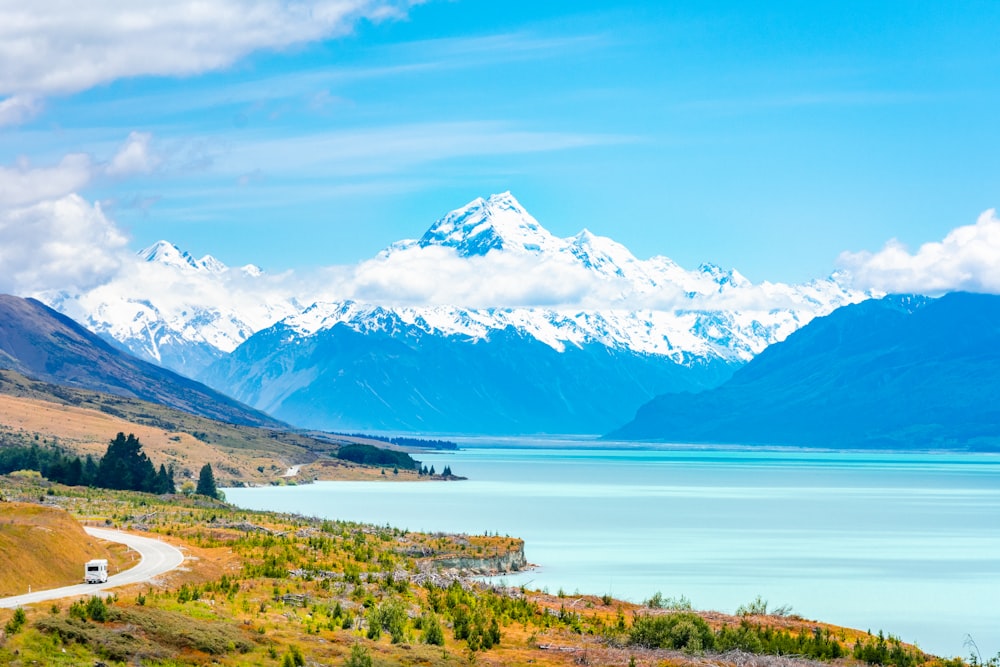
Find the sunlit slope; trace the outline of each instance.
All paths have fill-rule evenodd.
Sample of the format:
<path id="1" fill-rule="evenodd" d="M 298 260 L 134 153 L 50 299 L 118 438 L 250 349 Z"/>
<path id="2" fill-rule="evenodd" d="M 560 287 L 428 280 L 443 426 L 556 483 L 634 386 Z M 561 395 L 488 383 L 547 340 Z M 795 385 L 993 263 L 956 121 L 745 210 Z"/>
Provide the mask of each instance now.
<path id="1" fill-rule="evenodd" d="M 110 551 L 107 544 L 89 536 L 72 516 L 61 509 L 41 505 L 15 502 L 1 502 L 0 507 L 0 579 L 0 597 L 28 593 L 28 586 L 35 590 L 82 583 L 84 565 L 89 559 L 104 558 L 120 561 L 122 566 L 127 566 L 128 556 L 123 560 L 115 555 L 122 550 Z M 112 572 L 117 570 L 113 561 Z"/>

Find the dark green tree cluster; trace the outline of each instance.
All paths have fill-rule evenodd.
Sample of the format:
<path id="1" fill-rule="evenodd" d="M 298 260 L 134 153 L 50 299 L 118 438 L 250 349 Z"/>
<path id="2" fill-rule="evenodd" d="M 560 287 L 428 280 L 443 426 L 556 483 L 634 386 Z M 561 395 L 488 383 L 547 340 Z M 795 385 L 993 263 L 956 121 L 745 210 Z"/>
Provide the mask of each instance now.
<path id="1" fill-rule="evenodd" d="M 452 441 L 444 440 L 417 438 L 401 436 L 385 436 L 362 433 L 333 433 L 336 435 L 373 440 L 387 443 L 402 447 L 442 450 L 458 450 L 458 444 Z"/>
<path id="2" fill-rule="evenodd" d="M 103 488 L 139 491 L 161 494 L 174 492 L 175 488 L 172 471 L 168 471 L 162 463 L 158 472 L 142 449 L 141 442 L 132 434 L 126 435 L 121 432 L 111 441 L 105 454 L 100 461 L 95 485 Z"/>
<path id="3" fill-rule="evenodd" d="M 90 486 L 113 489 L 142 491 L 160 494 L 175 492 L 173 470 L 161 465 L 157 471 L 141 448 L 141 444 L 135 435 L 119 433 L 110 443 L 105 454 L 98 463 L 89 455 L 84 458 L 70 455 L 54 447 L 41 448 L 37 446 L 6 446 L 0 449 L 0 474 L 6 474 L 18 470 L 35 470 L 51 481 L 72 486 Z"/>
<path id="4" fill-rule="evenodd" d="M 690 611 L 666 614 L 637 616 L 629 633 L 629 643 L 647 648 L 669 648 L 696 652 L 707 651 L 725 652 L 736 649 L 760 655 L 800 656 L 821 660 L 834 660 L 846 656 L 848 652 L 836 637 L 824 628 L 803 629 L 795 632 L 786 629 L 766 626 L 746 620 L 741 621 L 740 626 L 723 626 L 716 632 L 697 614 Z M 886 641 L 881 634 L 868 642 L 858 642 L 854 648 L 854 657 L 872 664 L 914 667 L 918 662 L 916 654 L 891 637 Z"/>
<path id="5" fill-rule="evenodd" d="M 435 468 L 432 466 L 428 469 L 426 465 L 420 467 L 418 471 L 418 475 L 423 476 L 435 476 L 436 474 Z M 453 475 L 452 471 L 450 466 L 446 465 L 442 471 L 441 474 L 442 477 L 452 477 Z"/>
<path id="6" fill-rule="evenodd" d="M 877 636 L 871 636 L 865 641 L 858 640 L 855 644 L 853 650 L 853 657 L 872 665 L 879 665 L 899 667 L 914 667 L 923 662 L 915 651 L 904 646 L 898 638 L 891 635 L 886 637 L 881 630 Z"/>
<path id="7" fill-rule="evenodd" d="M 405 452 L 383 449 L 369 445 L 357 444 L 343 445 L 337 452 L 337 458 L 361 464 L 389 467 L 396 467 L 407 470 L 420 470 L 420 464 Z"/>
<path id="8" fill-rule="evenodd" d="M 19 470 L 36 470 L 45 478 L 55 482 L 74 486 L 79 485 L 90 486 L 95 484 L 98 468 L 92 457 L 88 455 L 85 459 L 68 455 L 56 448 L 43 448 L 33 445 L 29 447 L 23 446 L 7 446 L 0 449 L 0 475 Z"/>

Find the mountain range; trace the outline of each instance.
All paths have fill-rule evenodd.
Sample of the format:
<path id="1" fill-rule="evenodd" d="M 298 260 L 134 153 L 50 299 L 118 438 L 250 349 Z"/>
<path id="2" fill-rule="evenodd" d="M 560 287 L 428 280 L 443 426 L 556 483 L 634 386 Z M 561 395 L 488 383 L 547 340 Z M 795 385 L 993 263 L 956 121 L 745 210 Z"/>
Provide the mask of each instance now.
<path id="1" fill-rule="evenodd" d="M 644 405 L 630 423 L 612 433 L 608 438 L 654 440 L 682 443 L 753 444 L 836 447 L 1000 449 L 1000 407 L 995 399 L 1000 387 L 1000 296 L 953 292 L 936 299 L 913 296 L 890 296 L 843 307 L 790 335 L 784 342 L 771 346 L 718 387 L 699 393 L 664 394 Z"/>
<path id="2" fill-rule="evenodd" d="M 754 284 L 735 271 L 706 264 L 688 271 L 664 256 L 641 260 L 615 241 L 583 231 L 566 239 L 554 236 L 529 215 L 509 192 L 473 201 L 438 220 L 418 239 L 397 242 L 355 269 L 353 281 L 306 293 L 250 264 L 233 270 L 209 255 L 199 259 L 163 241 L 139 253 L 129 275 L 91 290 L 50 293 L 38 296 L 119 347 L 193 377 L 277 417 L 306 427 L 488 433 L 592 433 L 606 431 L 628 420 L 640 404 L 663 392 L 704 389 L 722 383 L 734 370 L 814 318 L 871 296 L 845 287 L 836 276 L 802 285 Z M 375 291 L 358 276 L 402 276 Z M 440 296 L 432 303 L 410 298 L 411 291 L 422 286 Z"/>

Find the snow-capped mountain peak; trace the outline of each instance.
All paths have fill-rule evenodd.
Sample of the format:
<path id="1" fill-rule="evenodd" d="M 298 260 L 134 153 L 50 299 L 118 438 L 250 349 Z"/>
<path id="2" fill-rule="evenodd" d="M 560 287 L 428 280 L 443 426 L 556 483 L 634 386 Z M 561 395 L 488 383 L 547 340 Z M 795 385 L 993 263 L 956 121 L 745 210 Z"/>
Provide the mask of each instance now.
<path id="1" fill-rule="evenodd" d="M 607 276 L 626 277 L 626 267 L 634 266 L 638 259 L 623 245 L 609 238 L 596 235 L 585 229 L 569 239 L 569 252 L 581 262 L 584 267 L 598 272 Z"/>
<path id="2" fill-rule="evenodd" d="M 221 273 L 227 271 L 228 267 L 211 255 L 206 255 L 200 259 L 194 258 L 190 253 L 167 241 L 161 240 L 136 254 L 144 261 L 180 269 L 202 271 L 210 273 Z"/>
<path id="3" fill-rule="evenodd" d="M 698 271 L 711 279 L 718 284 L 720 290 L 729 287 L 733 287 L 742 288 L 751 287 L 752 283 L 744 276 L 734 269 L 727 271 L 716 265 L 709 263 L 704 263 L 699 266 Z"/>
<path id="4" fill-rule="evenodd" d="M 480 256 L 496 250 L 534 253 L 557 250 L 561 244 L 561 240 L 551 234 L 523 208 L 510 192 L 491 195 L 488 199 L 478 198 L 463 207 L 453 211 L 433 224 L 418 242 L 419 247 L 435 245 L 455 248 L 461 256 Z"/>

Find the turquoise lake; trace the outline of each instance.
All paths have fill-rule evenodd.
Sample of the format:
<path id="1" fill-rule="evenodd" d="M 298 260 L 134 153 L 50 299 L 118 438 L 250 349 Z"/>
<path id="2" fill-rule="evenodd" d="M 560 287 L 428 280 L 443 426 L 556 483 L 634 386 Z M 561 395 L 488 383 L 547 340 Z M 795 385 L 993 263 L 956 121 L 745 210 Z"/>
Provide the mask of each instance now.
<path id="1" fill-rule="evenodd" d="M 658 590 L 665 596 L 688 596 L 696 608 L 731 612 L 760 594 L 773 607 L 786 604 L 803 617 L 875 631 L 882 629 L 937 655 L 968 655 L 965 640 L 971 634 L 986 658 L 1000 651 L 1000 455 L 848 453 L 621 447 L 586 441 L 463 440 L 461 452 L 417 454 L 413 456 L 439 471 L 446 465 L 470 480 L 446 483 L 323 482 L 290 487 L 224 489 L 229 501 L 246 508 L 276 510 L 425 531 L 496 533 L 525 538 L 527 559 L 539 568 L 504 579 L 507 583 L 555 592 L 604 594 L 640 602 Z"/>

